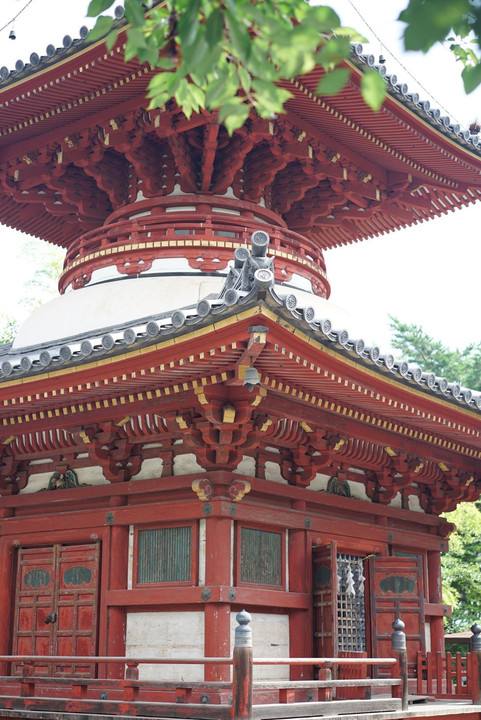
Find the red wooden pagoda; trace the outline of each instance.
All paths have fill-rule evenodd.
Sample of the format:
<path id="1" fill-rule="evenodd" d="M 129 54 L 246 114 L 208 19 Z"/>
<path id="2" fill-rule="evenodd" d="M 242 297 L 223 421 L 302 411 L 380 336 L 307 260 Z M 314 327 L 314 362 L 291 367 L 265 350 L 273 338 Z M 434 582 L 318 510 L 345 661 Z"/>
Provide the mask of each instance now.
<path id="1" fill-rule="evenodd" d="M 342 313 L 330 304 L 324 250 L 425 221 L 477 201 L 481 195 L 481 156 L 476 140 L 387 75 L 388 95 L 379 114 L 362 104 L 358 79 L 373 60 L 354 48 L 351 83 L 335 98 L 316 97 L 319 69 L 291 84 L 286 115 L 269 122 L 253 117 L 230 138 L 215 116 L 203 113 L 187 120 L 175 105 L 148 111 L 144 93 L 152 73 L 148 66 L 123 61 L 122 34 L 112 51 L 82 35 L 0 74 L 0 220 L 7 225 L 66 248 L 59 297 L 34 313 L 0 357 L 0 655 L 132 656 L 177 655 L 228 656 L 231 619 L 245 606 L 254 614 L 255 652 L 262 656 L 332 656 L 354 652 L 388 656 L 391 623 L 399 613 L 405 622 L 411 666 L 418 650 L 442 650 L 443 640 L 440 558 L 451 527 L 439 514 L 479 495 L 481 486 L 481 396 L 351 338 Z M 92 663 L 35 665 L 37 674 L 90 676 Z M 174 679 L 177 667 L 144 669 L 144 678 Z M 227 666 L 207 666 L 206 680 L 226 680 Z M 199 669 L 184 668 L 185 679 L 200 679 Z M 4 674 L 15 675 L 21 666 L 4 662 Z M 98 672 L 115 677 L 116 667 L 102 665 Z M 302 667 L 297 676 L 308 679 L 311 669 Z"/>

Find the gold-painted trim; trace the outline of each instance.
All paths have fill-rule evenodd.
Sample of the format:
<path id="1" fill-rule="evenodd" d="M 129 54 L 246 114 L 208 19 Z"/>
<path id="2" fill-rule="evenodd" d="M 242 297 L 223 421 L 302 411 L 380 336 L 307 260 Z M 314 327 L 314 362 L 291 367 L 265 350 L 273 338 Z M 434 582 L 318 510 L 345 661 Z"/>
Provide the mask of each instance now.
<path id="1" fill-rule="evenodd" d="M 91 253 L 75 260 L 62 271 L 62 276 L 66 275 L 71 271 L 82 265 L 98 258 L 134 251 L 145 250 L 163 249 L 167 247 L 180 248 L 186 248 L 186 242 L 181 240 L 158 241 L 140 242 L 135 245 L 115 246 Z M 320 275 L 327 280 L 327 275 L 319 266 L 304 258 L 294 256 L 293 254 L 273 248 L 269 248 L 269 255 L 289 260 L 296 264 L 305 266 L 311 269 L 315 274 Z M 233 247 L 244 247 L 245 243 L 241 242 L 210 241 L 206 240 L 201 243 L 206 247 L 211 247 L 215 249 L 230 249 Z M 187 245 L 193 247 L 199 246 L 199 239 Z"/>
<path id="2" fill-rule="evenodd" d="M 251 308 L 180 336 L 168 338 L 151 346 L 131 351 L 115 357 L 115 363 L 126 363 L 143 355 L 151 355 L 174 345 L 181 347 L 185 343 L 210 334 L 214 331 L 254 317 L 258 320 L 261 315 L 287 330 L 294 336 L 317 351 L 366 376 L 389 385 L 412 397 L 419 398 L 468 418 L 479 423 L 480 415 L 466 408 L 452 405 L 446 401 L 432 396 L 427 397 L 423 392 L 369 368 L 327 347 L 261 303 Z M 66 376 L 74 377 L 91 369 L 104 367 L 112 363 L 113 358 L 105 358 L 76 367 L 53 371 L 32 377 L 15 379 L 3 383 L 0 388 L 20 388 L 24 386 L 27 393 L 27 388 L 34 387 L 36 383 Z M 206 377 L 193 381 L 183 382 L 183 387 L 193 388 L 201 401 L 206 399 L 202 389 L 210 382 Z M 469 428 L 464 429 L 455 423 L 449 421 L 443 426 L 448 429 L 456 427 L 467 434 L 480 436 Z M 335 381 L 339 377 L 333 373 L 314 366 L 312 370 L 317 374 L 321 373 Z M 367 422 L 371 416 L 365 415 L 364 411 L 356 410 L 353 417 Z M 3 405 L 7 406 L 22 402 L 23 398 L 3 399 Z M 50 397 L 51 393 L 35 394 L 27 395 L 38 400 Z M 317 400 L 311 393 L 303 400 L 311 405 L 316 404 Z M 356 383 L 351 384 L 352 389 L 357 389 L 367 395 L 369 391 Z M 218 383 L 227 377 L 226 372 L 212 376 Z M 424 412 L 424 417 L 435 422 L 443 419 Z M 429 442 L 433 436 L 428 431 L 420 433 L 423 439 Z M 295 393 L 281 382 L 277 389 L 281 391 Z M 341 407 L 329 399 L 330 409 L 340 411 Z M 125 398 L 111 399 L 111 405 L 118 403 L 125 404 Z M 82 391 L 86 385 L 78 385 L 75 389 L 71 384 L 69 391 Z M 4 419 L 3 424 L 13 424 L 17 421 L 13 418 Z M 392 430 L 398 433 L 399 426 L 392 420 Z M 265 392 L 265 386 L 260 389 L 258 403 Z M 164 392 L 157 389 L 154 394 L 159 398 Z M 172 387 L 163 389 L 167 395 L 172 393 Z M 406 403 L 399 403 L 400 409 L 406 410 Z M 17 422 L 23 422 L 29 416 L 21 416 Z M 113 376 L 109 382 L 113 383 L 118 380 L 118 376 Z M 162 370 L 163 365 L 153 365 L 154 369 Z M 128 380 L 133 374 L 123 375 L 123 379 Z M 70 412 L 79 412 L 75 405 Z M 31 417 L 36 420 L 37 414 L 33 413 Z M 304 359 L 297 356 L 300 362 L 304 363 Z M 131 398 L 143 395 L 139 393 Z M 377 418 L 375 423 L 382 423 Z M 147 356 L 144 361 L 150 362 Z M 280 346 L 274 346 L 278 351 Z M 172 366 L 176 366 L 177 360 Z M 301 398 L 297 390 L 296 394 Z M 419 416 L 420 411 L 416 409 Z"/>
<path id="3" fill-rule="evenodd" d="M 334 108 L 322 97 L 307 89 L 299 79 L 295 79 L 290 81 L 298 90 L 322 109 L 326 111 L 337 119 L 341 120 L 344 124 L 348 124 L 354 131 L 372 142 L 393 157 L 399 160 L 404 164 L 418 171 L 425 176 L 435 180 L 444 186 L 454 190 L 459 188 L 459 183 L 448 179 L 439 174 L 420 165 L 386 143 L 373 134 L 364 129 L 356 122 L 346 116 L 340 111 Z"/>

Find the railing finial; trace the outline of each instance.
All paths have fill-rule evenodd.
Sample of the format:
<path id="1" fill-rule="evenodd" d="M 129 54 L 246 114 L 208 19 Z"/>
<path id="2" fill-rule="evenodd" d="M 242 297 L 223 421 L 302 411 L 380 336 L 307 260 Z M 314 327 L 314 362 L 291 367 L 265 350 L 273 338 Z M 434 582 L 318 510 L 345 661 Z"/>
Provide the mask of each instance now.
<path id="1" fill-rule="evenodd" d="M 404 711 L 408 709 L 408 681 L 406 636 L 404 632 L 403 632 L 405 624 L 399 617 L 391 624 L 394 631 L 391 636 L 391 647 L 396 656 L 398 661 L 401 680 L 401 698 L 402 710 Z"/>
<path id="2" fill-rule="evenodd" d="M 475 622 L 470 629 L 473 634 L 470 640 L 470 647 L 471 651 L 477 651 L 481 650 L 481 625 Z"/>
<path id="3" fill-rule="evenodd" d="M 392 650 L 406 650 L 406 636 L 404 632 L 403 632 L 405 624 L 399 617 L 392 623 L 392 627 L 394 631 L 391 636 L 391 644 Z"/>
<path id="4" fill-rule="evenodd" d="M 252 647 L 252 629 L 248 626 L 251 620 L 251 615 L 244 609 L 237 614 L 236 618 L 238 625 L 235 630 L 235 647 Z"/>

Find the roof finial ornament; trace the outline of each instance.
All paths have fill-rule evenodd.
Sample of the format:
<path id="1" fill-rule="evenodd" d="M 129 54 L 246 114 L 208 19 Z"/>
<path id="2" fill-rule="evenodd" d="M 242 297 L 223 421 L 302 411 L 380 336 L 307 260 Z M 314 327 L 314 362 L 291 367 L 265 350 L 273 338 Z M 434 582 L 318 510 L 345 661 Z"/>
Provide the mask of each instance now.
<path id="1" fill-rule="evenodd" d="M 234 266 L 230 268 L 223 288 L 218 298 L 223 300 L 228 304 L 234 304 L 237 300 L 240 293 L 244 296 L 253 290 L 256 286 L 264 290 L 274 284 L 274 277 L 273 258 L 266 255 L 270 239 L 268 233 L 263 230 L 255 230 L 251 236 L 251 252 L 244 246 L 237 247 L 234 253 Z"/>

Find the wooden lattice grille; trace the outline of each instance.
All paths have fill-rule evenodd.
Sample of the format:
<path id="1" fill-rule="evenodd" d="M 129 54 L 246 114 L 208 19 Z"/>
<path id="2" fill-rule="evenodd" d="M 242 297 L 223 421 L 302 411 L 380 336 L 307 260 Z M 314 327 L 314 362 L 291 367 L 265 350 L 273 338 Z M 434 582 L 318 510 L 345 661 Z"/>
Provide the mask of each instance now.
<path id="1" fill-rule="evenodd" d="M 338 605 L 338 651 L 366 651 L 366 619 L 365 596 L 365 582 L 363 560 L 357 556 L 345 554 L 338 554 L 337 559 L 338 591 L 337 595 Z"/>

